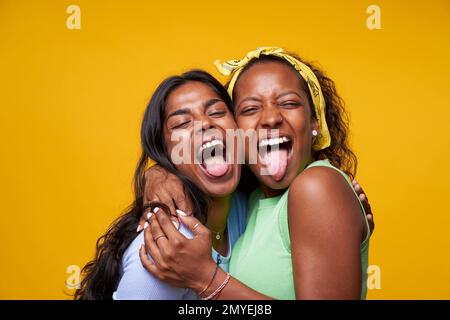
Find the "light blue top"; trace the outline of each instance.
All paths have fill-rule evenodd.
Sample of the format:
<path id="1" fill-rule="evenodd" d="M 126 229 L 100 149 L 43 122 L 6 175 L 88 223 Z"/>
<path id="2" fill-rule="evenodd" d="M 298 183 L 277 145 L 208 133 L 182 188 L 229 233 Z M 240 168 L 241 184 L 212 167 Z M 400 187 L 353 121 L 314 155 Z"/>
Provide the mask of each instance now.
<path id="1" fill-rule="evenodd" d="M 113 294 L 113 299 L 118 300 L 193 300 L 198 299 L 197 294 L 191 290 L 186 288 L 181 288 L 172 286 L 156 278 L 143 267 L 139 255 L 140 244 L 144 243 L 144 233 L 141 231 L 129 246 L 125 252 L 122 259 L 121 279 L 116 290 Z M 229 262 L 231 255 L 233 245 L 244 231 L 246 226 L 247 214 L 247 200 L 245 196 L 238 192 L 233 192 L 230 210 L 227 221 L 228 247 L 228 255 L 224 258 L 212 248 L 212 257 L 217 263 L 217 259 L 220 255 L 220 266 L 223 270 L 228 272 Z M 192 232 L 182 223 L 179 230 L 186 238 L 193 238 Z"/>

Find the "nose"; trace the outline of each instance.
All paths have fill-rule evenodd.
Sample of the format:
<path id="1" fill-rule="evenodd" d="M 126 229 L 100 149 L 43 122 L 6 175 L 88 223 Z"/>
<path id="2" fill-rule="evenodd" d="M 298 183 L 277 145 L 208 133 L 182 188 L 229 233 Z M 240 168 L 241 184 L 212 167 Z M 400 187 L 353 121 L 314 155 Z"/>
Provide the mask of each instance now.
<path id="1" fill-rule="evenodd" d="M 270 105 L 263 108 L 260 123 L 263 128 L 267 129 L 271 129 L 280 127 L 283 121 L 283 118 L 281 114 L 279 109 L 275 106 Z"/>
<path id="2" fill-rule="evenodd" d="M 211 129 L 215 127 L 211 120 L 208 116 L 200 116 L 195 120 L 198 121 L 199 125 L 196 125 L 197 133 L 204 132 L 209 129 Z"/>

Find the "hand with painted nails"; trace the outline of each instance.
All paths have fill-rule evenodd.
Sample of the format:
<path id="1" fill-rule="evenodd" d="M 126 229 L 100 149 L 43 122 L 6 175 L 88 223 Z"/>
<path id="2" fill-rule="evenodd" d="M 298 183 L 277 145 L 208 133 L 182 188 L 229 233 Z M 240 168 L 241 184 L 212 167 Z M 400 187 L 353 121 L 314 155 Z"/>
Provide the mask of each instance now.
<path id="1" fill-rule="evenodd" d="M 187 193 L 185 191 L 183 183 L 177 176 L 169 172 L 163 168 L 157 165 L 156 165 L 145 172 L 145 184 L 144 203 L 158 201 L 166 204 L 170 210 L 171 214 L 176 216 L 176 209 L 179 209 L 188 214 L 192 214 L 193 206 L 191 200 Z"/>
<path id="2" fill-rule="evenodd" d="M 171 215 L 175 217 L 173 220 L 175 221 L 177 216 L 176 210 L 179 209 L 191 215 L 193 206 L 189 196 L 186 193 L 182 181 L 175 175 L 169 172 L 163 168 L 157 165 L 156 165 L 145 171 L 145 183 L 144 202 L 144 206 L 148 206 L 149 203 L 159 202 L 165 204 L 169 209 Z M 137 232 L 141 231 L 144 227 L 145 222 L 148 220 L 147 213 L 145 210 L 139 222 Z"/>
<path id="3" fill-rule="evenodd" d="M 168 215 L 163 213 L 164 210 L 160 210 L 152 215 L 150 219 L 149 227 L 145 229 L 145 245 L 142 245 L 139 252 L 141 261 L 146 270 L 158 279 L 177 287 L 189 288 L 198 293 L 203 290 L 210 280 L 211 275 L 214 271 L 216 265 L 211 255 L 212 242 L 211 239 L 211 232 L 193 216 L 188 216 L 179 209 L 178 214 L 182 223 L 190 229 L 194 235 L 193 239 L 188 239 L 176 230 Z M 153 262 L 148 256 L 152 256 Z"/>
<path id="4" fill-rule="evenodd" d="M 170 212 L 167 205 L 157 202 L 151 202 L 145 206 L 145 209 L 140 221 L 140 222 L 136 231 L 139 232 L 146 229 L 150 224 L 151 218 L 154 214 L 158 212 L 161 208 L 165 209 L 161 211 L 166 213 L 170 219 L 171 219 L 172 223 L 177 230 L 179 230 L 180 225 L 180 221 L 178 220 L 178 216 L 174 216 L 170 215 Z M 178 209 L 175 211 L 179 211 Z"/>
<path id="5" fill-rule="evenodd" d="M 371 234 L 373 233 L 375 226 L 373 214 L 368 198 L 364 191 L 356 179 L 352 181 L 352 182 L 354 189 L 356 192 L 364 208 L 366 214 L 370 229 Z"/>

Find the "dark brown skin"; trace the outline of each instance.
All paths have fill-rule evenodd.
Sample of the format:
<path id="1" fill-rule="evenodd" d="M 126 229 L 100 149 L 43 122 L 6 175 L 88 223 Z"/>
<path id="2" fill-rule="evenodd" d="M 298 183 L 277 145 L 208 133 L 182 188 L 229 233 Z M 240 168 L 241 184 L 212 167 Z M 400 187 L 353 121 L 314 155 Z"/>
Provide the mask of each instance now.
<path id="1" fill-rule="evenodd" d="M 210 281 L 216 265 L 214 261 L 211 257 L 211 232 L 207 227 L 200 223 L 193 231 L 194 237 L 192 240 L 186 238 L 176 230 L 168 216 L 160 210 L 150 218 L 150 227 L 146 228 L 145 233 L 145 246 L 141 246 L 140 251 L 140 257 L 144 267 L 155 276 L 159 279 L 178 287 L 190 288 L 198 293 L 204 290 Z M 234 278 L 231 278 L 228 284 L 219 296 L 220 299 L 272 299 L 253 290 Z M 208 290 L 204 293 L 204 297 L 210 295 L 222 282 L 225 278 L 226 274 L 223 270 L 219 268 L 217 274 Z M 180 220 L 189 228 L 192 230 L 199 221 L 194 216 L 179 216 Z M 164 234 L 168 237 L 162 241 L 158 239 L 156 244 L 153 236 L 159 234 Z M 149 259 L 147 254 L 153 257 L 154 263 Z"/>
<path id="2" fill-rule="evenodd" d="M 291 184 L 288 207 L 288 213 L 295 287 L 297 299 L 360 299 L 362 275 L 360 251 L 360 245 L 366 234 L 365 221 L 353 192 L 341 175 L 333 169 L 322 167 L 316 167 L 304 171 Z"/>
<path id="3" fill-rule="evenodd" d="M 258 175 L 262 165 L 258 162 L 250 167 L 261 183 L 261 187 L 266 197 L 277 195 L 290 185 L 288 214 L 291 242 L 295 290 L 297 299 L 360 299 L 362 272 L 361 268 L 360 245 L 367 232 L 358 202 L 344 178 L 334 170 L 322 167 L 303 170 L 311 160 L 311 147 L 313 142 L 312 129 L 317 129 L 316 120 L 311 115 L 311 107 L 308 103 L 305 90 L 294 71 L 286 65 L 275 62 L 256 65 L 247 70 L 238 82 L 236 90 L 237 122 L 241 129 L 279 129 L 281 133 L 287 135 L 292 139 L 293 151 L 289 158 L 286 173 L 281 180 L 276 180 L 269 176 Z M 210 254 L 211 247 L 209 245 L 210 233 L 202 224 L 194 230 L 196 237 L 190 241 L 179 234 L 163 213 L 151 218 L 151 228 L 147 228 L 145 236 L 146 246 L 141 249 L 141 259 L 144 265 L 154 276 L 175 285 L 190 288 L 197 292 L 201 292 L 209 282 L 215 266 Z M 218 299 L 264 299 L 269 298 L 247 287 L 236 279 L 232 279 L 219 295 Z M 162 232 L 168 235 L 169 242 L 164 249 L 155 243 L 152 236 Z M 218 287 L 225 277 L 225 273 L 220 270 L 210 288 L 211 292 Z M 198 221 L 192 217 L 179 217 L 191 230 Z M 145 255 L 145 249 L 155 258 L 156 264 L 152 264 Z M 208 289 L 203 296 L 210 294 Z"/>
<path id="4" fill-rule="evenodd" d="M 192 82 L 181 86 L 169 95 L 165 112 L 164 131 L 164 138 L 170 155 L 180 140 L 172 141 L 171 136 L 178 133 L 178 138 L 190 144 L 191 154 L 189 163 L 181 163 L 175 167 L 207 194 L 212 197 L 220 197 L 229 196 L 234 190 L 239 182 L 241 166 L 237 161 L 233 161 L 232 170 L 222 177 L 210 177 L 206 175 L 199 164 L 194 162 L 194 155 L 197 151 L 193 142 L 195 135 L 198 140 L 211 138 L 205 135 L 218 131 L 226 144 L 227 139 L 226 130 L 236 129 L 237 127 L 232 114 L 226 105 L 213 90 L 206 85 L 198 82 Z M 148 170 L 145 175 L 146 179 L 146 185 L 144 197 L 144 204 L 151 202 L 160 202 L 166 204 L 169 208 L 175 218 L 177 208 L 188 214 L 192 214 L 192 201 L 184 194 L 183 185 L 175 175 L 168 173 L 156 165 L 152 170 Z M 226 216 L 224 221 L 213 222 L 214 218 L 210 219 L 213 230 L 222 232 L 226 221 Z M 201 122 L 203 132 L 194 132 L 194 122 Z M 137 231 L 142 229 L 147 218 L 145 213 L 141 219 Z M 159 190 L 156 194 L 147 192 L 151 189 Z M 237 148 L 238 144 L 236 139 L 233 145 Z M 169 187 L 164 189 L 165 182 Z"/>
<path id="5" fill-rule="evenodd" d="M 313 129 L 319 130 L 316 118 L 312 116 L 312 111 L 308 101 L 308 96 L 297 74 L 288 66 L 275 62 L 267 63 L 254 65 L 239 78 L 235 88 L 235 114 L 238 127 L 245 131 L 251 129 L 258 130 L 258 135 L 265 128 L 270 136 L 270 132 L 277 130 L 280 136 L 288 136 L 292 141 L 292 149 L 288 158 L 288 165 L 285 173 L 281 180 L 276 180 L 270 175 L 260 175 L 264 167 L 259 156 L 254 157 L 258 163 L 247 165 L 260 182 L 262 190 L 267 197 L 275 196 L 282 193 L 302 170 L 311 162 L 312 137 L 311 133 Z M 246 160 L 250 159 L 250 154 L 258 150 L 246 148 Z M 258 136 L 258 140 L 266 137 Z"/>
<path id="6" fill-rule="evenodd" d="M 172 92 L 168 97 L 167 102 L 163 133 L 167 149 L 171 155 L 173 150 L 180 141 L 172 141 L 171 137 L 174 133 L 178 133 L 180 138 L 191 148 L 191 155 L 189 163 L 176 164 L 176 168 L 191 180 L 195 185 L 201 189 L 211 197 L 220 197 L 229 196 L 234 190 L 239 182 L 240 174 L 240 165 L 233 163 L 228 173 L 221 177 L 210 177 L 206 175 L 200 164 L 194 162 L 194 155 L 197 151 L 193 142 L 195 136 L 205 139 L 211 138 L 205 131 L 210 132 L 213 130 L 220 132 L 225 143 L 227 142 L 226 129 L 236 129 L 236 125 L 234 121 L 233 116 L 226 105 L 211 88 L 204 84 L 199 82 L 192 82 L 183 85 Z M 201 127 L 198 132 L 194 132 L 194 121 L 201 122 Z"/>
<path id="7" fill-rule="evenodd" d="M 176 215 L 175 209 L 178 208 L 188 214 L 191 214 L 193 206 L 190 198 L 184 193 L 182 181 L 175 175 L 169 172 L 157 165 L 156 165 L 145 172 L 145 184 L 144 203 L 153 202 L 161 202 L 167 204 L 171 211 L 171 214 Z M 146 217 L 144 217 L 144 222 L 146 221 Z M 151 191 L 155 189 L 155 192 Z"/>
<path id="8" fill-rule="evenodd" d="M 211 232 L 201 224 L 192 232 L 199 241 L 191 241 L 186 239 L 179 232 L 173 232 L 175 229 L 163 212 L 157 212 L 156 219 L 153 216 L 150 220 L 150 227 L 145 230 L 145 241 L 146 247 L 142 247 L 140 253 L 142 263 L 147 270 L 160 279 L 180 287 L 188 287 L 197 292 L 201 292 L 208 283 L 215 268 L 214 260 L 205 266 L 201 273 L 198 272 L 197 262 L 201 259 L 198 253 L 202 252 L 207 255 L 203 258 L 209 261 L 211 244 Z M 261 300 L 270 298 L 251 289 L 241 282 L 233 278 L 231 278 L 229 283 L 220 295 L 218 299 L 256 299 Z M 355 179 L 353 183 L 360 198 L 363 202 L 372 232 L 374 227 L 373 220 L 373 216 L 370 205 L 364 191 Z M 170 234 L 168 244 L 164 249 L 160 250 L 153 240 L 153 235 L 163 233 Z M 222 282 L 226 276 L 225 272 L 220 269 L 213 283 L 211 284 L 211 288 L 217 288 Z M 180 216 L 179 219 L 191 229 L 199 221 L 191 216 L 186 217 Z M 158 268 L 149 260 L 145 254 L 147 251 L 155 260 L 158 265 Z M 197 279 L 200 274 L 206 276 L 201 280 Z M 205 296 L 212 292 L 206 291 Z M 204 252 L 204 248 L 209 248 Z M 181 188 L 180 192 L 184 192 Z"/>
<path id="9" fill-rule="evenodd" d="M 182 183 L 177 176 L 156 165 L 153 166 L 144 173 L 146 178 L 145 187 L 144 204 L 152 201 L 166 203 L 171 211 L 171 216 L 177 217 L 176 208 L 178 208 L 190 216 L 192 212 L 192 203 L 188 196 L 185 192 Z M 365 192 L 356 179 L 352 181 L 354 189 L 358 195 L 363 204 L 372 234 L 375 227 L 373 215 L 369 200 Z M 139 231 L 143 229 L 144 223 L 148 220 L 144 213 L 139 223 Z"/>
<path id="10" fill-rule="evenodd" d="M 165 111 L 164 128 L 163 126 L 164 139 L 169 155 L 171 155 L 179 140 L 173 142 L 171 138 L 176 131 L 180 134 L 183 140 L 191 150 L 191 162 L 175 164 L 176 169 L 186 176 L 210 197 L 210 207 L 208 211 L 208 228 L 219 231 L 225 235 L 219 241 L 215 240 L 213 244 L 215 249 L 226 256 L 228 249 L 228 241 L 225 229 L 231 198 L 231 194 L 237 186 L 240 176 L 240 165 L 235 162 L 230 167 L 226 174 L 220 177 L 211 177 L 205 174 L 199 163 L 194 162 L 193 155 L 199 151 L 194 149 L 202 144 L 203 139 L 209 139 L 209 131 L 205 131 L 212 129 L 222 132 L 222 138 L 227 146 L 227 137 L 225 133 L 226 129 L 236 129 L 236 125 L 232 114 L 228 108 L 215 91 L 205 84 L 198 82 L 190 82 L 175 89 L 168 97 Z M 173 184 L 178 188 L 183 188 L 181 182 L 172 175 L 155 167 L 152 172 L 158 172 L 159 176 L 152 179 L 152 183 L 161 183 L 165 181 Z M 175 203 L 168 200 L 173 194 L 164 191 L 147 199 L 145 203 L 155 201 L 165 203 L 170 209 L 175 211 Z M 184 206 L 193 206 L 187 197 L 176 197 L 177 201 Z M 158 243 L 162 248 L 168 240 L 163 237 L 158 239 Z M 195 132 L 194 121 L 201 122 L 201 127 Z M 178 218 L 171 217 L 168 221 L 175 222 L 178 226 Z M 195 136 L 200 145 L 196 146 L 194 142 Z M 235 140 L 234 145 L 238 145 Z"/>

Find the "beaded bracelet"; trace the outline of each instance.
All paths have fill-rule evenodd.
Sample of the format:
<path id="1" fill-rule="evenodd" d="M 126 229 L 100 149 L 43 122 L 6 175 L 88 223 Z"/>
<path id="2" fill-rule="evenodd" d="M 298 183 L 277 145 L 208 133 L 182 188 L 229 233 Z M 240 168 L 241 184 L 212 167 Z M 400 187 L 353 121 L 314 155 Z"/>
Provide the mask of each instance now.
<path id="1" fill-rule="evenodd" d="M 229 281 L 230 277 L 230 275 L 228 272 L 227 275 L 224 281 L 223 282 L 212 294 L 205 298 L 202 299 L 205 300 L 210 300 L 214 299 L 217 295 L 219 295 L 221 291 L 222 291 Z"/>
<path id="2" fill-rule="evenodd" d="M 200 297 L 211 285 L 212 284 L 215 277 L 217 273 L 219 266 L 219 264 L 217 263 L 212 277 L 209 283 L 199 294 Z"/>

